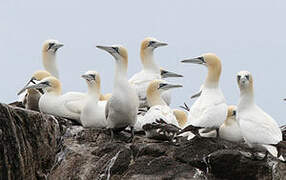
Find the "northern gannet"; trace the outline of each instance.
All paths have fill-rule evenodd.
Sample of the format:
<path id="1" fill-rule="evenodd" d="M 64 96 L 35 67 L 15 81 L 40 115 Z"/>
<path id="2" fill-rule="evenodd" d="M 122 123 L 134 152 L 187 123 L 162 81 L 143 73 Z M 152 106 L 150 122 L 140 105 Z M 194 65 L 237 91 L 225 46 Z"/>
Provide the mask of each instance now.
<path id="1" fill-rule="evenodd" d="M 277 151 L 273 146 L 277 146 L 279 148 L 280 143 L 282 140 L 282 134 L 281 130 L 275 120 L 271 116 L 266 113 L 259 107 L 255 103 L 254 97 L 253 82 L 253 78 L 251 74 L 247 71 L 240 71 L 237 75 L 237 81 L 240 91 L 240 96 L 238 105 L 237 110 L 237 117 L 240 127 L 242 136 L 243 136 L 247 144 L 251 147 L 257 147 L 261 148 L 262 147 L 272 154 L 273 156 L 278 157 L 280 156 L 280 150 Z M 264 156 L 266 157 L 268 153 Z"/>
<path id="2" fill-rule="evenodd" d="M 120 46 L 97 46 L 97 48 L 104 50 L 111 54 L 115 60 L 115 71 L 114 84 L 111 98 L 107 102 L 106 106 L 105 111 L 108 127 L 111 131 L 111 139 L 113 139 L 113 130 L 118 130 L 125 129 L 128 125 L 131 129 L 131 136 L 130 140 L 132 141 L 134 134 L 134 126 L 137 120 L 137 114 L 139 103 L 138 97 L 135 90 L 129 83 L 127 79 L 128 55 L 127 51 L 124 47 Z"/>
<path id="3" fill-rule="evenodd" d="M 80 114 L 82 106 L 83 100 L 85 100 L 86 95 L 82 93 L 74 92 L 69 92 L 62 95 L 61 93 L 62 91 L 61 85 L 60 81 L 56 78 L 52 76 L 50 76 L 45 78 L 36 84 L 27 86 L 26 89 L 32 89 L 30 88 L 39 89 L 43 89 L 44 93 L 41 97 L 39 101 L 39 108 L 41 112 L 50 114 L 62 117 L 73 119 L 80 123 Z"/>
<path id="4" fill-rule="evenodd" d="M 228 107 L 228 111 L 227 118 L 224 123 L 220 126 L 219 131 L 219 136 L 224 139 L 235 142 L 239 142 L 239 141 L 243 140 L 243 138 L 241 134 L 239 125 L 236 118 L 236 111 L 237 107 L 232 105 Z"/>
<path id="5" fill-rule="evenodd" d="M 32 77 L 27 83 L 21 91 L 19 91 L 18 95 L 20 100 L 21 98 L 26 109 L 35 110 L 35 111 L 39 111 L 39 107 L 38 105 L 39 99 L 43 93 L 38 90 L 34 89 L 31 89 L 25 90 L 27 86 L 34 84 L 35 84 L 45 78 L 50 76 L 52 75 L 48 72 L 43 70 L 39 70 L 35 72 L 34 73 Z M 26 91 L 25 93 L 23 92 Z"/>
<path id="6" fill-rule="evenodd" d="M 105 116 L 105 110 L 106 102 L 108 101 L 99 101 L 100 93 L 100 74 L 95 71 L 89 71 L 82 75 L 82 76 L 86 81 L 88 86 L 88 90 L 86 103 L 83 108 L 80 116 L 81 124 L 85 127 L 101 127 L 99 128 L 107 127 L 107 122 Z"/>
<path id="7" fill-rule="evenodd" d="M 157 121 L 155 120 L 159 120 L 161 119 L 166 122 L 166 123 L 176 125 L 178 128 L 179 126 L 178 122 L 172 110 L 161 97 L 161 96 L 163 92 L 168 90 L 174 88 L 182 87 L 182 85 L 173 85 L 162 80 L 157 79 L 152 81 L 151 82 L 148 86 L 147 91 L 147 101 L 150 107 L 151 107 L 144 116 L 139 116 L 139 117 L 136 124 L 135 123 L 135 128 L 137 131 L 141 131 L 143 126 L 148 123 L 152 123 Z"/>
<path id="8" fill-rule="evenodd" d="M 51 73 L 53 77 L 59 78 L 59 74 L 56 61 L 56 53 L 58 49 L 64 45 L 57 40 L 54 40 L 50 39 L 52 40 L 47 40 L 43 43 L 42 50 L 42 62 L 45 69 L 46 70 Z"/>
<path id="9" fill-rule="evenodd" d="M 186 126 L 191 125 L 198 127 L 213 128 L 219 128 L 223 123 L 227 116 L 227 111 L 228 107 L 227 106 L 226 101 L 219 87 L 219 80 L 222 68 L 220 59 L 216 55 L 211 53 L 207 53 L 199 57 L 185 60 L 181 61 L 184 63 L 192 63 L 204 65 L 208 68 L 208 74 L 206 79 L 202 87 L 201 93 L 199 97 L 190 109 Z"/>
<path id="10" fill-rule="evenodd" d="M 146 90 L 150 82 L 155 79 L 161 79 L 161 73 L 160 68 L 156 63 L 153 56 L 154 56 L 154 50 L 159 47 L 166 46 L 167 46 L 167 43 L 161 42 L 153 38 L 148 37 L 143 40 L 141 44 L 140 52 L 141 62 L 143 66 L 143 69 L 139 72 L 133 75 L 129 80 L 129 82 L 133 85 L 136 90 L 137 94 L 139 98 L 139 107 L 141 108 L 148 107 L 148 105 L 146 97 Z M 168 93 L 168 94 L 164 96 L 164 100 L 166 100 L 168 105 L 170 104 L 170 93 Z"/>
<path id="11" fill-rule="evenodd" d="M 176 109 L 173 109 L 173 114 L 174 114 L 179 125 L 179 127 L 183 128 L 185 125 L 187 121 L 188 115 L 185 111 L 180 110 Z"/>

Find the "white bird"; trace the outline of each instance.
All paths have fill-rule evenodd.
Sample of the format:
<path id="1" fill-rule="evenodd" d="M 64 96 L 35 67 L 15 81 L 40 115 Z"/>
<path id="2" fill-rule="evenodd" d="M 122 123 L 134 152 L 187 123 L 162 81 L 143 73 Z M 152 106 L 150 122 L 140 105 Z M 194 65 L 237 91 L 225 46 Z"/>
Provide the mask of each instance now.
<path id="1" fill-rule="evenodd" d="M 88 90 L 86 103 L 84 106 L 80 116 L 81 124 L 85 127 L 98 127 L 100 128 L 107 127 L 107 121 L 105 117 L 105 110 L 106 102 L 108 101 L 99 101 L 100 93 L 100 84 L 101 82 L 99 73 L 95 71 L 89 71 L 82 75 L 82 76 L 86 81 L 88 86 Z"/>
<path id="2" fill-rule="evenodd" d="M 207 53 L 199 57 L 191 59 L 183 60 L 182 63 L 192 63 L 204 65 L 208 68 L 208 74 L 206 79 L 204 83 L 201 87 L 202 88 L 201 93 L 199 97 L 190 109 L 186 126 L 191 125 L 198 127 L 203 127 L 212 129 L 213 128 L 219 128 L 223 123 L 227 116 L 227 111 L 228 107 L 227 106 L 226 101 L 220 88 L 219 87 L 219 80 L 221 73 L 222 68 L 220 59 L 216 55 L 211 53 Z"/>
<path id="3" fill-rule="evenodd" d="M 262 147 L 272 154 L 273 156 L 278 157 L 280 156 L 280 151 L 277 152 L 276 148 L 272 146 L 279 146 L 282 139 L 282 134 L 281 130 L 275 120 L 271 116 L 266 113 L 259 107 L 255 103 L 254 97 L 253 82 L 253 77 L 249 72 L 245 71 L 240 71 L 237 75 L 237 81 L 240 91 L 240 96 L 238 105 L 237 110 L 237 118 L 240 126 L 241 132 L 247 144 L 251 147 L 256 147 L 260 148 Z M 266 158 L 268 153 L 267 152 L 265 156 Z"/>
<path id="4" fill-rule="evenodd" d="M 144 130 L 142 128 L 144 124 L 156 122 L 156 120 L 160 120 L 161 119 L 165 121 L 167 123 L 175 125 L 179 128 L 179 125 L 175 116 L 173 113 L 173 111 L 166 103 L 162 98 L 161 95 L 163 92 L 168 90 L 174 88 L 182 87 L 182 85 L 174 85 L 170 84 L 165 81 L 157 79 L 158 80 L 152 80 L 147 89 L 147 101 L 150 107 L 151 107 L 144 116 L 140 116 L 140 117 L 135 125 L 135 129 L 138 131 Z"/>
<path id="5" fill-rule="evenodd" d="M 26 90 L 26 87 L 30 85 L 35 84 L 45 78 L 50 76 L 52 75 L 48 72 L 43 70 L 39 70 L 33 73 L 32 78 L 31 78 L 20 92 L 17 94 L 22 101 L 26 109 L 35 110 L 35 111 L 39 111 L 39 109 L 38 105 L 39 99 L 43 93 L 41 90 L 31 89 Z"/>
<path id="6" fill-rule="evenodd" d="M 114 84 L 111 98 L 107 102 L 105 110 L 106 120 L 107 118 L 108 127 L 111 131 L 111 139 L 113 139 L 113 130 L 120 130 L 125 129 L 128 125 L 131 129 L 131 138 L 128 140 L 132 141 L 134 134 L 134 126 L 137 120 L 137 114 L 139 103 L 138 97 L 135 90 L 129 83 L 127 79 L 128 55 L 127 51 L 124 47 L 120 46 L 96 46 L 100 49 L 102 49 L 110 53 L 114 57 L 116 66 L 115 67 L 115 71 Z"/>
<path id="7" fill-rule="evenodd" d="M 42 62 L 45 69 L 46 70 L 51 73 L 53 77 L 59 78 L 59 74 L 57 65 L 56 60 L 56 53 L 58 49 L 64 45 L 65 44 L 60 43 L 58 40 L 54 40 L 50 39 L 51 40 L 47 40 L 43 43 L 42 50 Z"/>
<path id="8" fill-rule="evenodd" d="M 143 64 L 143 69 L 139 72 L 133 75 L 129 80 L 129 82 L 133 85 L 136 90 L 137 94 L 139 98 L 140 108 L 148 107 L 148 105 L 146 97 L 146 90 L 150 82 L 155 79 L 161 79 L 161 73 L 160 68 L 156 63 L 154 59 L 154 50 L 159 47 L 166 46 L 167 46 L 167 43 L 161 42 L 153 38 L 148 37 L 143 40 L 141 44 L 140 54 L 141 60 L 142 66 Z M 163 97 L 167 104 L 169 105 L 171 100 L 171 95 L 168 91 Z M 175 74 L 172 75 L 175 76 Z"/>
<path id="9" fill-rule="evenodd" d="M 52 76 L 50 76 L 45 78 L 36 84 L 27 86 L 25 89 L 35 88 L 36 89 L 43 89 L 44 93 L 41 97 L 39 101 L 39 108 L 41 112 L 58 116 L 68 118 L 75 120 L 80 123 L 80 113 L 82 109 L 83 105 L 83 101 L 85 100 L 86 95 L 82 93 L 74 92 L 69 92 L 62 95 L 62 90 L 60 81 L 56 78 Z"/>
<path id="10" fill-rule="evenodd" d="M 227 118 L 224 123 L 220 126 L 219 131 L 219 136 L 223 139 L 235 142 L 238 142 L 243 140 L 243 138 L 241 134 L 239 125 L 236 118 L 236 111 L 237 107 L 232 105 L 233 106 L 228 106 L 228 111 Z"/>

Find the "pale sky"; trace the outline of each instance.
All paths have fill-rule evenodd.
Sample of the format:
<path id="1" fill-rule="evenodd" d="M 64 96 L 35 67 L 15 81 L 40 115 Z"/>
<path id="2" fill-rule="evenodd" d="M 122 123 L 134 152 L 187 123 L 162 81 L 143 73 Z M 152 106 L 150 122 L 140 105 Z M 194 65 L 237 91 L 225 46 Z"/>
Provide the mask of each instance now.
<path id="1" fill-rule="evenodd" d="M 0 102 L 8 103 L 17 100 L 16 93 L 23 87 L 34 71 L 43 69 L 41 57 L 41 47 L 44 40 L 49 39 L 57 39 L 66 45 L 58 51 L 58 66 L 64 91 L 76 91 L 85 92 L 87 88 L 85 82 L 79 76 L 88 70 L 95 70 L 100 73 L 102 81 L 102 91 L 106 93 L 112 91 L 114 71 L 114 61 L 109 54 L 96 48 L 96 45 L 102 45 L 121 44 L 128 49 L 129 57 L 129 77 L 140 70 L 141 66 L 139 54 L 140 43 L 146 37 L 151 36 L 168 43 L 167 47 L 158 48 L 155 53 L 156 62 L 164 68 L 184 75 L 184 78 L 170 80 L 171 82 L 183 84 L 184 88 L 172 90 L 172 107 L 176 108 L 184 102 L 190 105 L 194 102 L 189 97 L 199 89 L 207 74 L 206 68 L 198 65 L 179 63 L 183 58 L 195 57 L 203 53 L 210 52 L 216 53 L 222 61 L 223 69 L 220 86 L 229 104 L 238 104 L 239 92 L 236 82 L 236 73 L 241 70 L 247 70 L 251 72 L 254 78 L 255 99 L 257 104 L 280 124 L 286 124 L 285 115 L 286 104 L 283 100 L 286 96 L 286 85 L 283 80 L 285 75 L 286 25 L 285 21 L 286 13 L 286 1 L 280 0 L 244 0 L 238 1 L 220 0 L 216 1 L 210 0 L 199 1 L 193 0 L 170 1 L 164 0 L 152 0 L 136 1 L 132 0 L 118 1 L 107 0 L 103 1 L 55 0 L 42 1 L 38 0 L 9 0 L 0 2 L 0 67 L 1 93 Z"/>

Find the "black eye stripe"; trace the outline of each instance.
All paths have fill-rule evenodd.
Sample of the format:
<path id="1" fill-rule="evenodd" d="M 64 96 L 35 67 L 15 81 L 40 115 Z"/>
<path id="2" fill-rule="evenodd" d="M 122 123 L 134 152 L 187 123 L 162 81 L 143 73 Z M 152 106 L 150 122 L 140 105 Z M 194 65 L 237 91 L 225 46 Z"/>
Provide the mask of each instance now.
<path id="1" fill-rule="evenodd" d="M 166 83 L 160 83 L 159 85 L 159 89 L 167 85 Z"/>
<path id="2" fill-rule="evenodd" d="M 237 79 L 240 80 L 241 78 L 240 74 L 239 76 L 238 74 Z"/>
<path id="3" fill-rule="evenodd" d="M 117 47 L 111 47 L 116 51 L 119 55 L 119 48 Z"/>
<path id="4" fill-rule="evenodd" d="M 52 48 L 55 44 L 56 43 L 49 43 L 49 45 L 48 50 Z"/>
<path id="5" fill-rule="evenodd" d="M 249 80 L 249 75 L 244 76 L 248 79 L 246 80 Z"/>
<path id="6" fill-rule="evenodd" d="M 236 112 L 237 113 L 234 109 L 233 114 L 233 116 L 236 116 Z"/>

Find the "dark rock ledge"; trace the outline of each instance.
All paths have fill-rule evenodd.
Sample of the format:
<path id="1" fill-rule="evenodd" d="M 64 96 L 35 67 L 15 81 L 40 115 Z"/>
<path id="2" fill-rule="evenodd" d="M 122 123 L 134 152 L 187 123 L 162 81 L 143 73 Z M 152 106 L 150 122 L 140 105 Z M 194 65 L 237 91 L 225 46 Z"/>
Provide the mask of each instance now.
<path id="1" fill-rule="evenodd" d="M 185 179 L 286 179 L 286 164 L 279 161 L 269 156 L 267 161 L 255 160 L 251 158 L 249 149 L 242 144 L 238 144 L 214 138 L 195 138 L 190 141 L 182 141 L 176 145 L 170 143 L 148 139 L 141 135 L 137 135 L 132 143 L 125 143 L 124 139 L 130 134 L 124 132 L 120 135 L 115 136 L 115 142 L 110 142 L 109 131 L 98 129 L 86 129 L 74 124 L 69 120 L 2 104 L 0 104 L 0 179 L 25 179 L 29 180 L 38 179 L 48 179 L 52 180 L 63 179 Z M 284 127 L 284 138 L 286 130 Z"/>

